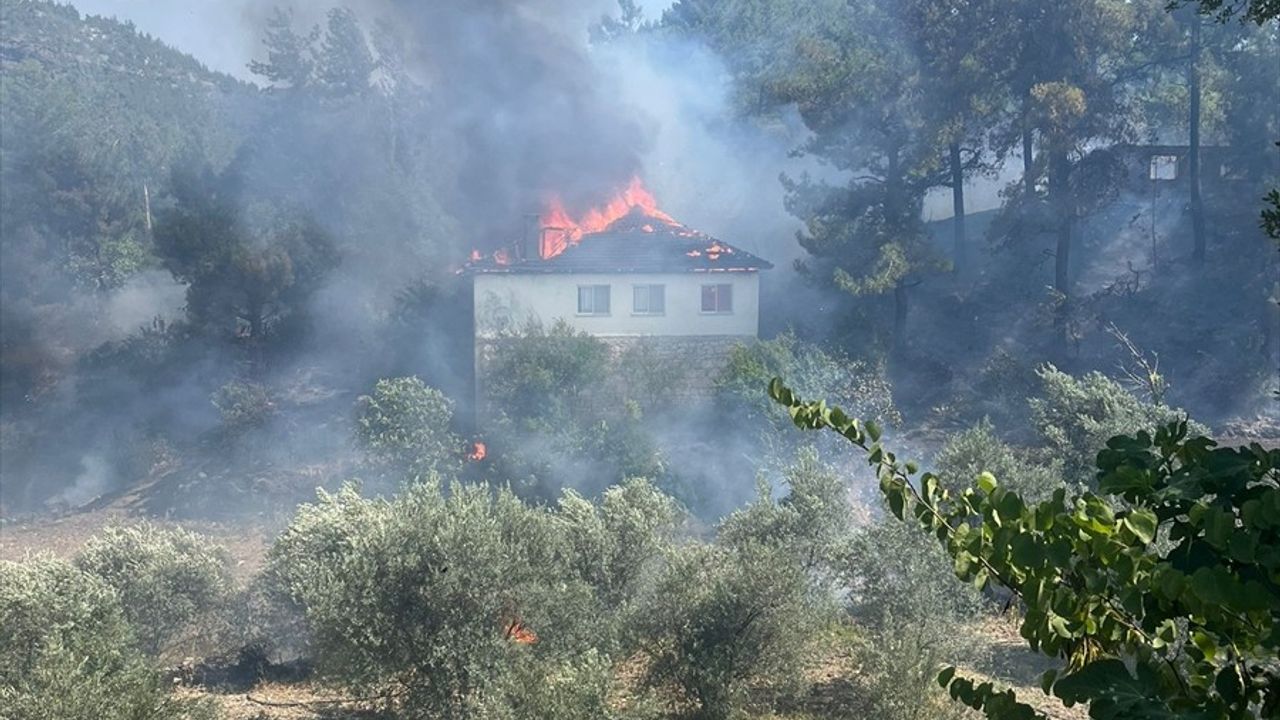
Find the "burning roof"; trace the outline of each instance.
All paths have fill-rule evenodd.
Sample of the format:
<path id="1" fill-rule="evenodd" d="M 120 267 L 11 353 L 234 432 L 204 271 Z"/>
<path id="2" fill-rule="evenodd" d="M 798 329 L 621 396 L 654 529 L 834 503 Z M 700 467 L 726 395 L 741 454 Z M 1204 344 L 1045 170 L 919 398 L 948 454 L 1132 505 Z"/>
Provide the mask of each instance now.
<path id="1" fill-rule="evenodd" d="M 605 206 L 588 211 L 575 221 L 554 198 L 542 216 L 536 249 L 521 253 L 504 248 L 487 256 L 475 251 L 465 270 L 474 273 L 657 273 L 735 271 L 754 271 L 771 268 L 772 264 L 759 257 L 683 225 L 658 208 L 652 196 L 636 178 Z"/>

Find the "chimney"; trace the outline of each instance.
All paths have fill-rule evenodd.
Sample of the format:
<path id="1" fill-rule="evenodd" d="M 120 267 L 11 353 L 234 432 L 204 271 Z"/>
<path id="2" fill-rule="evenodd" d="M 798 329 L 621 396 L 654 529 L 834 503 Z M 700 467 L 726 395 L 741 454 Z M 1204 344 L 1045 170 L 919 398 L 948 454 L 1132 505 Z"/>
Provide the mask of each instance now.
<path id="1" fill-rule="evenodd" d="M 541 239 L 543 231 L 540 221 L 540 216 L 536 214 L 524 214 L 523 219 L 523 232 L 517 247 L 517 256 L 522 260 L 537 260 L 541 258 Z"/>

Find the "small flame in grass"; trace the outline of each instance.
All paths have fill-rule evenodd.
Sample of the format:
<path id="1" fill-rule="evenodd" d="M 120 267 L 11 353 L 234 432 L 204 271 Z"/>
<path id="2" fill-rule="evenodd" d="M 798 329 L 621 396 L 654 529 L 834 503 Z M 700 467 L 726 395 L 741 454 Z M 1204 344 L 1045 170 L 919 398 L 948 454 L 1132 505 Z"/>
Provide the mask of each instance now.
<path id="1" fill-rule="evenodd" d="M 559 197 L 552 197 L 540 219 L 542 230 L 539 250 L 542 258 L 547 259 L 557 256 L 570 245 L 579 242 L 584 234 L 604 231 L 613 223 L 639 208 L 646 216 L 670 225 L 679 225 L 672 217 L 658 208 L 656 200 L 638 177 L 633 177 L 626 188 L 618 192 L 604 205 L 590 209 L 576 219 L 567 211 Z M 647 225 L 642 229 L 646 232 L 653 232 L 653 225 Z"/>
<path id="2" fill-rule="evenodd" d="M 519 644 L 531 645 L 538 641 L 538 637 L 534 631 L 530 629 L 517 619 L 511 621 L 508 625 L 505 633 L 505 637 L 510 640 Z"/>
<path id="3" fill-rule="evenodd" d="M 485 443 L 478 441 L 473 443 L 471 451 L 467 455 L 467 459 L 473 461 L 480 461 L 486 458 L 487 452 L 487 448 Z"/>

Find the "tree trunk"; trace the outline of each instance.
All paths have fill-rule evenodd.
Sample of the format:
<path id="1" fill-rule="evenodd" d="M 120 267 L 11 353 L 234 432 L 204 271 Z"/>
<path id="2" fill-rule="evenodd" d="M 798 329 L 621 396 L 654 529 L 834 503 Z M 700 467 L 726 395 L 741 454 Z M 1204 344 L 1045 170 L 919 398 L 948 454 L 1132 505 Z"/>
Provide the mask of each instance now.
<path id="1" fill-rule="evenodd" d="M 1189 105 L 1189 138 L 1188 169 L 1190 188 L 1190 205 L 1194 243 L 1193 260 L 1197 263 L 1204 263 L 1206 256 L 1206 241 L 1205 224 L 1201 192 L 1200 134 L 1201 88 L 1199 66 L 1199 59 L 1201 48 L 1201 18 L 1193 14 L 1191 30 L 1191 51 L 1188 67 Z"/>
<path id="2" fill-rule="evenodd" d="M 1054 272 L 1054 289 L 1061 295 L 1061 303 L 1055 322 L 1062 339 L 1066 340 L 1067 321 L 1070 312 L 1071 296 L 1070 271 L 1070 259 L 1073 231 L 1072 203 L 1069 194 L 1068 181 L 1070 169 L 1069 160 L 1066 150 L 1050 150 L 1049 163 L 1049 195 L 1056 217 L 1056 242 Z"/>
<path id="3" fill-rule="evenodd" d="M 965 268 L 966 245 L 964 187 L 963 186 L 964 176 L 959 143 L 953 142 L 950 146 L 950 164 L 953 204 L 954 264 L 957 275 L 961 274 Z"/>
<path id="4" fill-rule="evenodd" d="M 1036 180 L 1034 169 L 1034 142 L 1030 114 L 1030 96 L 1029 91 L 1023 98 L 1022 119 L 1022 155 L 1024 170 L 1023 184 L 1026 200 L 1034 196 Z"/>
<path id="5" fill-rule="evenodd" d="M 906 346 L 906 339 L 905 328 L 909 309 L 907 288 L 903 281 L 899 281 L 894 287 L 894 316 L 892 345 L 896 350 Z"/>

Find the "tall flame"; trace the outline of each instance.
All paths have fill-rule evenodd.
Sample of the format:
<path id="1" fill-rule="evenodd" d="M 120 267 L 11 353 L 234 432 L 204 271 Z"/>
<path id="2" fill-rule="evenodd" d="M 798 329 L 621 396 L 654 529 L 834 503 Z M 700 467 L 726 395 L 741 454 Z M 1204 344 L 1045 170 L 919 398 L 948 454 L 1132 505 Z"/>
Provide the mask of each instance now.
<path id="1" fill-rule="evenodd" d="M 558 196 L 552 197 L 540 219 L 541 233 L 539 247 L 541 258 L 548 259 L 557 256 L 570 245 L 579 242 L 584 234 L 600 232 L 606 229 L 613 223 L 638 208 L 647 216 L 668 224 L 678 224 L 673 218 L 658 208 L 656 200 L 637 175 L 632 178 L 626 188 L 618 192 L 604 205 L 590 209 L 576 219 L 571 216 Z"/>

